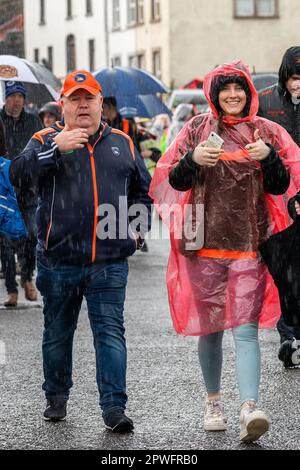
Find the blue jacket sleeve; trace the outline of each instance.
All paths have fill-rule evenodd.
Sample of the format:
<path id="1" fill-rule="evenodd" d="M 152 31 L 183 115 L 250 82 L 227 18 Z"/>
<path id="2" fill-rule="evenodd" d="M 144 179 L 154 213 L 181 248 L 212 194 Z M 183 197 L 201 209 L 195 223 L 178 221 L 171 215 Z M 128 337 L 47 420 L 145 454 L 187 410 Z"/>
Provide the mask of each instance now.
<path id="1" fill-rule="evenodd" d="M 44 145 L 36 139 L 31 139 L 22 153 L 13 160 L 10 169 L 10 180 L 14 187 L 21 188 L 25 188 L 30 186 L 33 182 L 37 182 L 38 179 L 46 176 L 49 172 L 57 169 L 61 155 L 58 149 L 57 145 L 53 139 L 49 139 Z"/>

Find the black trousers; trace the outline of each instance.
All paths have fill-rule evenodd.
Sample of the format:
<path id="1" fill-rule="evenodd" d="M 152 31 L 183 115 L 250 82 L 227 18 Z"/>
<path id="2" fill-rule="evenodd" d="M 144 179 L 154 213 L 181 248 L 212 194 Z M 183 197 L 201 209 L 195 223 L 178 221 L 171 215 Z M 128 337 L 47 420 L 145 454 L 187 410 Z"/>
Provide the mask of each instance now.
<path id="1" fill-rule="evenodd" d="M 281 344 L 282 343 L 287 340 L 291 340 L 295 339 L 300 340 L 300 326 L 298 327 L 293 327 L 287 326 L 284 320 L 283 316 L 282 315 L 277 325 L 277 329 L 280 335 Z"/>
<path id="2" fill-rule="evenodd" d="M 1 259 L 2 269 L 5 281 L 5 285 L 8 293 L 18 293 L 18 285 L 16 281 L 16 272 L 15 253 L 17 253 L 21 269 L 21 282 L 31 281 L 36 265 L 36 247 L 37 243 L 36 236 L 36 221 L 35 223 L 36 208 L 29 208 L 22 212 L 23 218 L 29 234 L 27 239 L 15 241 L 7 237 L 2 237 L 0 242 L 1 254 Z"/>

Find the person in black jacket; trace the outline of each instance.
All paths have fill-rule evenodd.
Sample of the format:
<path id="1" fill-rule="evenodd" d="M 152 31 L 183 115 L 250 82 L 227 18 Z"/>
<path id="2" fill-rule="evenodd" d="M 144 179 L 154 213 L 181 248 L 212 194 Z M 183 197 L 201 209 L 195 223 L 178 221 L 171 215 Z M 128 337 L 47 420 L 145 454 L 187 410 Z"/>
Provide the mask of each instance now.
<path id="1" fill-rule="evenodd" d="M 259 109 L 259 115 L 275 122 L 279 124 L 287 130 L 295 142 L 300 146 L 300 55 L 300 47 L 290 47 L 284 54 L 279 71 L 279 79 L 278 84 L 272 86 L 260 92 L 259 97 L 260 106 Z M 289 364 L 293 367 L 291 358 L 294 353 L 294 348 L 295 340 L 300 340 L 300 331 L 287 326 L 282 315 L 277 326 L 280 336 L 281 346 L 279 352 L 279 359 L 283 361 L 285 365 Z"/>
<path id="2" fill-rule="evenodd" d="M 27 239 L 16 243 L 6 237 L 2 239 L 1 257 L 3 272 L 8 296 L 4 303 L 5 307 L 16 307 L 18 299 L 18 286 L 16 279 L 15 252 L 17 252 L 21 270 L 21 285 L 25 291 L 25 297 L 30 301 L 35 301 L 37 298 L 37 292 L 33 280 L 33 275 L 36 263 L 35 251 L 36 247 L 36 237 L 35 214 L 37 204 L 36 195 L 36 191 L 34 187 L 29 187 L 22 191 L 16 191 L 19 206 L 29 234 Z M 5 105 L 0 114 L 5 128 L 6 145 L 8 158 L 12 160 L 19 155 L 26 146 L 33 134 L 42 128 L 42 124 L 38 117 L 25 111 L 24 109 L 26 94 L 26 90 L 21 82 L 7 82 L 5 90 Z"/>
<path id="3" fill-rule="evenodd" d="M 5 140 L 5 128 L 2 119 L 0 115 L 0 156 L 6 157 L 7 155 L 7 150 Z"/>
<path id="4" fill-rule="evenodd" d="M 299 193 L 289 201 L 288 206 L 290 216 L 295 222 L 285 230 L 274 235 L 260 246 L 260 252 L 273 278 L 279 293 L 283 320 L 285 325 L 293 330 L 295 337 L 300 337 L 300 216 L 300 190 Z M 291 345 L 289 340 L 283 341 L 280 351 L 280 359 L 286 368 L 299 366 L 300 362 L 299 340 L 295 339 Z"/>
<path id="5" fill-rule="evenodd" d="M 148 194 L 150 177 L 131 139 L 121 131 L 113 129 L 101 121 L 101 111 L 103 99 L 100 85 L 92 75 L 85 71 L 75 71 L 67 77 L 63 85 L 61 103 L 63 108 L 65 127 L 60 124 L 35 134 L 23 152 L 12 163 L 10 176 L 15 187 L 24 188 L 34 180 L 39 186 L 39 205 L 37 213 L 38 237 L 37 262 L 38 269 L 37 286 L 44 300 L 43 362 L 45 380 L 43 386 L 47 401 L 47 407 L 43 415 L 46 420 L 56 421 L 65 419 L 67 402 L 72 384 L 72 350 L 74 334 L 83 297 L 87 300 L 88 312 L 93 334 L 96 354 L 97 382 L 100 395 L 100 402 L 106 427 L 114 432 L 129 432 L 133 430 L 133 421 L 124 414 L 127 400 L 126 389 L 126 346 L 123 314 L 128 271 L 128 259 L 141 244 L 141 240 L 150 228 L 151 218 L 151 200 Z"/>

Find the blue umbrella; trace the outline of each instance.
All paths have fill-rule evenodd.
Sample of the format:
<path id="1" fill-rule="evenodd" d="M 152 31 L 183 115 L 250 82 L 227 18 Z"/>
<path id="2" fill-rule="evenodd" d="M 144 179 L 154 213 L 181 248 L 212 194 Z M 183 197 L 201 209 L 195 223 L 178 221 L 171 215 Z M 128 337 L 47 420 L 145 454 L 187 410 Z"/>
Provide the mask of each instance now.
<path id="1" fill-rule="evenodd" d="M 104 97 L 117 97 L 121 95 L 147 95 L 159 93 L 167 93 L 168 91 L 164 84 L 151 74 L 143 70 L 135 68 L 117 67 L 107 68 L 95 73 L 94 76 L 102 86 Z"/>
<path id="2" fill-rule="evenodd" d="M 170 109 L 155 95 L 148 95 L 126 96 L 117 96 L 117 106 L 118 110 L 123 117 L 131 118 L 135 117 L 139 117 L 152 118 L 160 114 L 167 114 L 171 115 L 172 113 Z"/>

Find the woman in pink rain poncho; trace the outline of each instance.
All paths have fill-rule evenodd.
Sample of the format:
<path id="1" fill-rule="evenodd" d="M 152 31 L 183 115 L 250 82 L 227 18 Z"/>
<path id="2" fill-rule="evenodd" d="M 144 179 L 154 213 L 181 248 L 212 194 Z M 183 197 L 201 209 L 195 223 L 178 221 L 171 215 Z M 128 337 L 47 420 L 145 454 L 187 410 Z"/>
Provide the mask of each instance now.
<path id="1" fill-rule="evenodd" d="M 226 430 L 221 395 L 222 343 L 224 329 L 232 329 L 236 348 L 237 376 L 241 402 L 241 439 L 246 442 L 256 440 L 269 429 L 269 421 L 267 415 L 256 408 L 260 379 L 260 352 L 258 338 L 258 327 L 274 327 L 280 315 L 279 301 L 277 291 L 258 253 L 258 246 L 272 234 L 286 228 L 290 223 L 286 207 L 286 198 L 294 195 L 300 182 L 300 159 L 299 150 L 286 131 L 277 124 L 257 116 L 258 106 L 258 96 L 247 68 L 240 61 L 220 66 L 206 76 L 204 82 L 204 91 L 211 108 L 211 114 L 196 116 L 186 125 L 158 164 L 152 183 L 150 193 L 164 221 L 170 226 L 171 250 L 167 278 L 170 308 L 175 329 L 181 335 L 199 336 L 199 359 L 208 395 L 203 427 L 208 431 Z M 222 150 L 205 146 L 211 132 L 218 134 L 224 142 Z"/>

